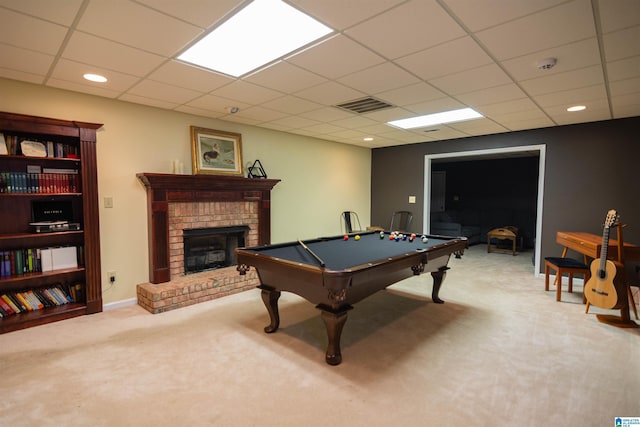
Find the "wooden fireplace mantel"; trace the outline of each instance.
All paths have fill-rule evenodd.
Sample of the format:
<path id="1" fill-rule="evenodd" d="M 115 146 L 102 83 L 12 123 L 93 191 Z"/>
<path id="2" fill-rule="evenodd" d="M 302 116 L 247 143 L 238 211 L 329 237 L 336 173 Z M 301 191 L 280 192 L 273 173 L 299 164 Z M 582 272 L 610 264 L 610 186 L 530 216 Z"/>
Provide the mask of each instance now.
<path id="1" fill-rule="evenodd" d="M 246 178 L 238 176 L 216 175 L 188 175 L 145 173 L 138 173 L 137 177 L 146 188 L 149 243 L 149 281 L 154 284 L 167 282 L 171 279 L 170 275 L 169 244 L 169 224 L 168 211 L 169 203 L 182 202 L 232 201 L 251 201 L 258 202 L 258 245 L 265 245 L 270 243 L 270 191 L 280 180 L 276 179 Z"/>

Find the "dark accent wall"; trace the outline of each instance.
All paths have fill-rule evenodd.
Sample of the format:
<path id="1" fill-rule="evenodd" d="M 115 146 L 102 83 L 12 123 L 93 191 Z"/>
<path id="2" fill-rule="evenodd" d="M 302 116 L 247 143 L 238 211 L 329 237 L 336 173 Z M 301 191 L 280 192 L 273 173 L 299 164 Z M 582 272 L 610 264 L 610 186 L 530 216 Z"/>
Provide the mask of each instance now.
<path id="1" fill-rule="evenodd" d="M 543 144 L 546 145 L 541 253 L 542 257 L 561 255 L 561 247 L 555 243 L 556 231 L 583 231 L 601 235 L 604 217 L 609 209 L 616 209 L 621 216 L 621 221 L 629 225 L 624 230 L 625 241 L 640 245 L 640 117 L 629 118 L 476 137 L 373 149 L 372 154 L 372 166 L 371 223 L 386 226 L 394 210 L 411 210 L 414 214 L 412 231 L 423 232 L 424 155 Z M 408 204 L 408 195 L 417 195 L 417 204 Z"/>

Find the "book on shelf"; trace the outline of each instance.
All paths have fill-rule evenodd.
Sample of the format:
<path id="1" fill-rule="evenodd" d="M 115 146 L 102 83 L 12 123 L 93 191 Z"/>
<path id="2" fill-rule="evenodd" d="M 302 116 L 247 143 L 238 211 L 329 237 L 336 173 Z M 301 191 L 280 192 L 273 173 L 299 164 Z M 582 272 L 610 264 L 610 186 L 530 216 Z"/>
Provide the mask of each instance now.
<path id="1" fill-rule="evenodd" d="M 44 310 L 61 306 L 74 302 L 78 303 L 82 302 L 83 285 L 80 283 L 69 284 L 65 283 L 51 286 L 4 293 L 0 297 L 0 318 L 5 318 L 33 311 Z"/>

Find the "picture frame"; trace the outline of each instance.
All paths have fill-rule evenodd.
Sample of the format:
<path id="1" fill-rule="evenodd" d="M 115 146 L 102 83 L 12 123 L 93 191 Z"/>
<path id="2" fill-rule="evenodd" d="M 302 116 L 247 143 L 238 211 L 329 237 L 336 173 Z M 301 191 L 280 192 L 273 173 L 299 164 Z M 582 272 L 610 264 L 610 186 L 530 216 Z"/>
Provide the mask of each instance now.
<path id="1" fill-rule="evenodd" d="M 191 126 L 192 154 L 192 166 L 193 174 L 213 174 L 236 175 L 243 175 L 242 150 L 241 134 L 237 133 L 203 128 L 194 126 Z"/>

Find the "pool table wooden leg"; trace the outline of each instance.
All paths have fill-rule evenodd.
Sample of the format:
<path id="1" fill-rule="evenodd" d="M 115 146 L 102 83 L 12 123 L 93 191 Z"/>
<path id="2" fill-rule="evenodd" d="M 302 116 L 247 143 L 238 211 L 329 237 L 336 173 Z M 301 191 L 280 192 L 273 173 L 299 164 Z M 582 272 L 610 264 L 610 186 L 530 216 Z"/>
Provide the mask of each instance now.
<path id="1" fill-rule="evenodd" d="M 432 299 L 434 303 L 443 304 L 444 300 L 440 299 L 438 294 L 441 287 L 443 281 L 446 275 L 446 271 L 450 268 L 445 266 L 440 268 L 439 270 L 431 273 L 434 283 L 433 281 Z"/>
<path id="2" fill-rule="evenodd" d="M 347 319 L 347 315 L 348 311 L 351 307 L 345 309 L 337 312 L 329 311 L 318 305 L 318 307 L 321 311 L 321 315 L 326 327 L 328 342 L 325 359 L 328 364 L 333 365 L 337 365 L 341 363 L 342 359 L 340 344 L 342 330 Z"/>
<path id="3" fill-rule="evenodd" d="M 270 317 L 270 325 L 266 326 L 263 330 L 267 333 L 271 333 L 275 332 L 278 328 L 280 319 L 279 320 L 278 299 L 280 298 L 281 292 L 271 288 L 261 286 L 262 291 L 261 294 L 262 299 L 266 307 Z"/>

